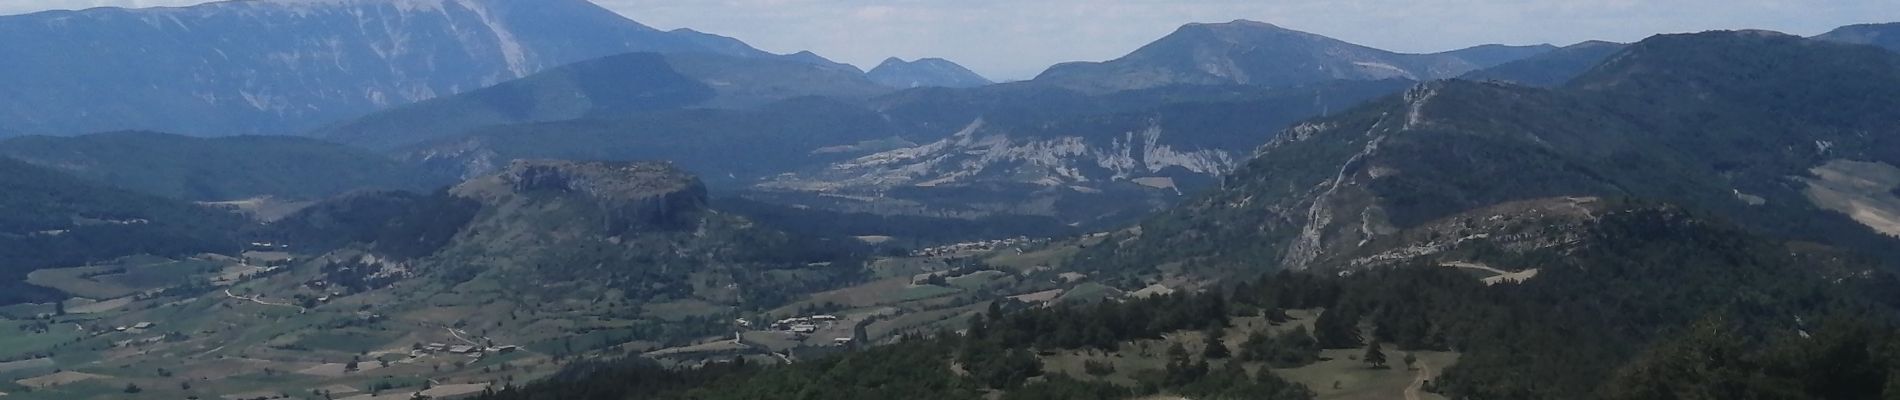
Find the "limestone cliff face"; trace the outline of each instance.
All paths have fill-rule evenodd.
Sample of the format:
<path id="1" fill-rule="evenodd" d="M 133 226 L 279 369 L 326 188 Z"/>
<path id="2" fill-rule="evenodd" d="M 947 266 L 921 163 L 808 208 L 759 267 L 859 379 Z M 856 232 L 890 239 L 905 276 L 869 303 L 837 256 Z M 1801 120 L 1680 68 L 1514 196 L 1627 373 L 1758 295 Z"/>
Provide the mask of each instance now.
<path id="1" fill-rule="evenodd" d="M 982 120 L 977 120 L 958 133 L 936 142 L 878 153 L 834 164 L 817 171 L 782 175 L 759 186 L 770 189 L 814 190 L 880 190 L 903 186 L 932 186 L 989 182 L 1027 183 L 1052 187 L 1079 185 L 1087 186 L 1168 176 L 1162 172 L 1173 171 L 1211 177 L 1232 171 L 1240 163 L 1240 158 L 1224 149 L 1180 148 L 1166 143 L 1162 127 L 1154 126 L 1117 135 L 1101 135 L 1093 131 L 1090 136 L 1024 137 L 988 125 Z"/>
<path id="2" fill-rule="evenodd" d="M 677 229 L 692 226 L 707 205 L 707 192 L 701 181 L 666 163 L 632 162 L 584 162 L 537 160 L 519 160 L 495 174 L 472 180 L 452 190 L 457 195 L 475 199 L 498 211 L 564 211 L 585 210 L 598 211 L 598 215 L 580 217 L 594 219 L 605 235 L 612 236 L 643 229 Z"/>

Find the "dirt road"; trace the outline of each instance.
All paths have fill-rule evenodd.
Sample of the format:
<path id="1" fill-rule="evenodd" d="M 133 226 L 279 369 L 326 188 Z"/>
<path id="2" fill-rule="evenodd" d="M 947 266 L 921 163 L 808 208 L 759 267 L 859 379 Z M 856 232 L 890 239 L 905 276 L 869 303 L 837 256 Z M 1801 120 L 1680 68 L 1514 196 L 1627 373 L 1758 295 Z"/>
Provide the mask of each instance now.
<path id="1" fill-rule="evenodd" d="M 297 308 L 301 311 L 308 311 L 300 306 L 292 304 L 282 304 L 266 302 L 261 300 L 261 296 L 253 296 L 249 297 L 234 295 L 229 289 L 225 289 L 224 294 L 231 298 L 245 300 L 253 302 L 257 304 L 269 306 L 290 307 Z"/>
<path id="2" fill-rule="evenodd" d="M 1422 360 L 1416 363 L 1417 372 L 1416 377 L 1412 384 L 1405 389 L 1404 396 L 1406 400 L 1421 400 L 1421 393 L 1425 384 L 1431 378 L 1431 370 L 1429 364 Z"/>

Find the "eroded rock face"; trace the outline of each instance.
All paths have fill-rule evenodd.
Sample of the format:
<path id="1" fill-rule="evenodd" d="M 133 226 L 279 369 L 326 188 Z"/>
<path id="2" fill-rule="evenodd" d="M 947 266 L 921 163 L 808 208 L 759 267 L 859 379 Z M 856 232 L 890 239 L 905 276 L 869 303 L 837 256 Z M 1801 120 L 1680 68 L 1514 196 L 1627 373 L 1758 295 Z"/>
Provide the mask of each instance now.
<path id="1" fill-rule="evenodd" d="M 1333 249 L 1330 257 L 1314 261 L 1316 265 L 1328 265 L 1346 269 L 1361 269 L 1392 266 L 1420 258 L 1437 259 L 1441 262 L 1458 262 L 1474 255 L 1520 255 L 1543 251 L 1566 253 L 1586 244 L 1588 233 L 1603 215 L 1637 208 L 1626 205 L 1617 205 L 1592 197 L 1561 197 L 1508 202 L 1455 215 L 1356 244 L 1345 244 Z M 1536 266 L 1504 266 L 1513 270 Z"/>
<path id="2" fill-rule="evenodd" d="M 457 195 L 477 199 L 494 208 L 517 209 L 550 204 L 588 206 L 602 211 L 600 225 L 607 235 L 618 235 L 631 230 L 648 229 L 676 229 L 690 226 L 705 209 L 708 201 L 705 187 L 699 180 L 667 163 L 647 162 L 584 162 L 537 160 L 518 160 L 496 174 L 472 180 L 454 189 Z"/>
<path id="3" fill-rule="evenodd" d="M 1179 148 L 1163 142 L 1163 128 L 1152 125 L 1138 131 L 1128 131 L 1118 135 L 1039 137 L 1012 137 L 1007 129 L 987 129 L 984 121 L 979 119 L 951 137 L 929 144 L 877 153 L 835 164 L 809 174 L 786 174 L 761 184 L 760 188 L 775 190 L 879 190 L 902 186 L 933 186 L 990 182 L 1019 182 L 1051 187 L 1125 181 L 1147 177 L 1160 177 L 1162 172 L 1172 170 L 1211 177 L 1230 172 L 1240 163 L 1234 154 L 1222 149 Z"/>

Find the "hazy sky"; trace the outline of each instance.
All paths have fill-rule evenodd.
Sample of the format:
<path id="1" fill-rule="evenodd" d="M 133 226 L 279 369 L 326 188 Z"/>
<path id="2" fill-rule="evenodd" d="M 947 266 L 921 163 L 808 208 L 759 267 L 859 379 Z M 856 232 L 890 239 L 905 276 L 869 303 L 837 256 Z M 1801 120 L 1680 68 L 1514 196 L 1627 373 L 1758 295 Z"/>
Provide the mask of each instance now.
<path id="1" fill-rule="evenodd" d="M 1900 21 L 1900 7 L 1895 0 L 880 0 L 594 0 L 602 5 L 662 30 L 684 27 L 736 37 L 768 51 L 787 52 L 809 49 L 833 59 L 869 68 L 887 57 L 945 57 L 999 80 L 1030 78 L 1052 63 L 1080 60 L 1103 60 L 1120 56 L 1189 22 L 1221 22 L 1237 19 L 1257 20 L 1395 51 L 1432 52 L 1488 43 L 1562 45 L 1590 39 L 1634 41 L 1655 33 L 1744 28 L 1768 29 L 1804 35 L 1818 34 L 1845 24 Z M 0 0 L 0 14 L 100 6 L 144 6 L 193 4 L 203 0 Z"/>

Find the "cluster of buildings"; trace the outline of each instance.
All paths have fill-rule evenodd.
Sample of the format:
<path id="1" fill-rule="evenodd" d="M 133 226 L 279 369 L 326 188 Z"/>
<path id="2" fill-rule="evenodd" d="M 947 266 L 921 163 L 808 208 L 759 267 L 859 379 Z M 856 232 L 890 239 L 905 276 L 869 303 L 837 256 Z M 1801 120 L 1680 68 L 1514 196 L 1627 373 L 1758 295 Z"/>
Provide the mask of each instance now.
<path id="1" fill-rule="evenodd" d="M 950 256 L 968 252 L 987 252 L 1006 247 L 1022 245 L 1031 243 L 1032 239 L 1025 237 L 1019 237 L 1008 239 L 1001 239 L 959 243 L 916 250 L 912 255 L 920 257 L 935 257 Z"/>
<path id="2" fill-rule="evenodd" d="M 152 328 L 156 326 L 156 324 L 152 322 L 140 322 L 131 326 L 118 326 L 114 328 L 115 331 L 122 332 L 130 330 L 144 330 Z"/>
<path id="3" fill-rule="evenodd" d="M 507 354 L 520 350 L 519 346 L 507 345 L 490 347 L 471 345 L 450 345 L 442 343 L 428 343 L 412 350 L 409 355 L 413 358 L 417 358 L 433 354 L 440 354 L 445 353 L 466 356 L 479 359 L 487 354 Z"/>
<path id="4" fill-rule="evenodd" d="M 808 335 L 814 333 L 823 326 L 827 326 L 839 320 L 838 316 L 828 315 L 814 315 L 803 317 L 794 317 L 780 320 L 775 322 L 771 325 L 771 329 L 786 332 L 803 335 Z"/>
<path id="5" fill-rule="evenodd" d="M 280 251 L 286 251 L 291 247 L 287 244 L 284 244 L 272 242 L 251 242 L 249 245 L 249 251 L 273 252 Z"/>

